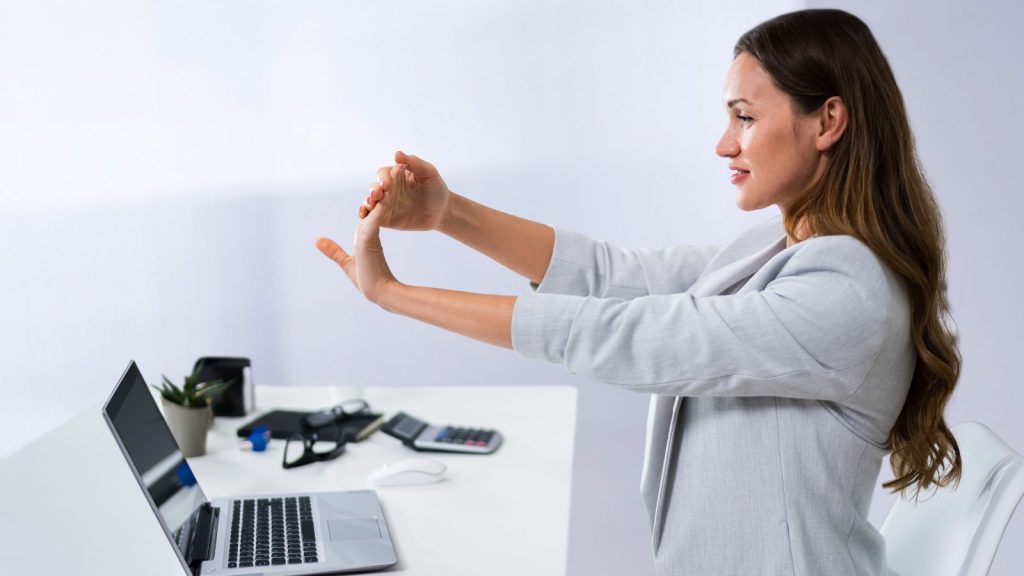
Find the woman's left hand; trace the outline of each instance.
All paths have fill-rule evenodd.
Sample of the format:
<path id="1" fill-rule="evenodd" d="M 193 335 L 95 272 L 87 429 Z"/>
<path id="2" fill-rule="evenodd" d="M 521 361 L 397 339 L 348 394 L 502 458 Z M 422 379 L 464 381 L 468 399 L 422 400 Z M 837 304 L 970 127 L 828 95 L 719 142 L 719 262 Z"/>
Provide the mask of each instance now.
<path id="1" fill-rule="evenodd" d="M 353 254 L 349 255 L 336 242 L 326 237 L 320 237 L 315 245 L 323 254 L 334 261 L 342 268 L 353 284 L 370 302 L 380 305 L 382 296 L 388 288 L 399 284 L 390 270 L 385 258 L 380 238 L 380 223 L 388 208 L 387 202 L 382 202 L 364 218 L 359 221 L 354 238 Z"/>

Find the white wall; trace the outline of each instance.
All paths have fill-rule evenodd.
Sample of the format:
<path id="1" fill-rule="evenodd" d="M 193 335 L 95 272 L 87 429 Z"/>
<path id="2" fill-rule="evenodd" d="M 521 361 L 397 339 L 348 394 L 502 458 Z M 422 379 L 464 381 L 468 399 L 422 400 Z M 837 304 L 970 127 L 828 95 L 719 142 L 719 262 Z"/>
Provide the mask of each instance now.
<path id="1" fill-rule="evenodd" d="M 307 2 L 301 3 L 112 1 L 75 4 L 0 0 L 0 364 L 0 455 L 10 452 L 88 406 L 102 401 L 128 359 L 137 359 L 148 379 L 184 374 L 200 354 L 244 354 L 253 358 L 257 381 L 294 384 L 575 383 L 581 388 L 570 543 L 570 574 L 651 573 L 648 538 L 638 490 L 646 398 L 569 375 L 559 366 L 541 364 L 386 313 L 360 300 L 341 273 L 312 248 L 316 236 L 330 234 L 349 245 L 357 207 L 377 168 L 399 147 L 434 161 L 453 189 L 497 208 L 629 246 L 721 242 L 770 214 L 736 211 L 725 165 L 712 151 L 725 119 L 719 95 L 735 38 L 768 16 L 804 6 L 796 1 L 625 5 L 609 2 Z M 946 211 L 951 243 L 951 298 L 963 335 L 965 372 L 948 420 L 981 420 L 1023 450 L 1024 429 L 1016 419 L 1022 399 L 1009 364 L 1021 331 L 1003 307 L 1021 271 L 1008 263 L 1023 242 L 1011 219 L 1022 203 L 1011 173 L 1012 121 L 1022 81 L 1007 72 L 1022 52 L 1020 43 L 993 31 L 1023 12 L 1016 6 L 958 8 L 956 4 L 911 5 L 894 12 L 880 3 L 848 7 L 868 20 L 891 59 L 908 102 L 924 162 Z M 406 282 L 514 295 L 526 282 L 438 234 L 385 232 L 384 244 L 396 274 Z M 992 574 L 1006 574 L 1024 561 L 1005 545 Z M 889 504 L 880 490 L 871 515 L 878 524 Z M 1019 516 L 1007 536 L 1022 533 Z"/>

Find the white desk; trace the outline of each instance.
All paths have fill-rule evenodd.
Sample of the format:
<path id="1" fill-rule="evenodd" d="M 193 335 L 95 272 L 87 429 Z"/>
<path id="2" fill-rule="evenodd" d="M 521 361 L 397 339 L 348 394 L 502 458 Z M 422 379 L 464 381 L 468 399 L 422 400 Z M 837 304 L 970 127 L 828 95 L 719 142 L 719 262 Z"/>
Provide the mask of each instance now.
<path id="1" fill-rule="evenodd" d="M 317 387 L 257 387 L 258 412 L 273 408 L 320 409 L 360 395 L 376 410 L 389 415 L 400 410 L 434 423 L 498 428 L 505 436 L 505 444 L 490 456 L 430 453 L 448 466 L 448 478 L 439 484 L 377 489 L 398 552 L 399 564 L 385 572 L 413 575 L 560 575 L 565 574 L 576 397 L 574 387 L 381 387 L 356 389 Z M 0 463 L 0 572 L 7 574 L 126 574 L 179 575 L 183 572 L 96 407 Z M 273 441 L 264 454 L 239 450 L 235 429 L 247 419 L 218 418 L 210 435 L 207 455 L 189 460 L 208 498 L 235 494 L 362 489 L 371 487 L 365 476 L 376 467 L 416 454 L 382 432 L 351 446 L 339 459 L 290 470 L 281 469 L 283 441 Z"/>

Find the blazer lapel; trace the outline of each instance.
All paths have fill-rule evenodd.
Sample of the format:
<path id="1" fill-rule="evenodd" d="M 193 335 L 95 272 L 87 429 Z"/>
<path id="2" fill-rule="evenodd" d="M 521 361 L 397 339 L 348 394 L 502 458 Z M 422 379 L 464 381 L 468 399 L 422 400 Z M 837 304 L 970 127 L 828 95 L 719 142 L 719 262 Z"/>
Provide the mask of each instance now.
<path id="1" fill-rule="evenodd" d="M 659 397 L 657 401 L 672 402 L 670 412 L 667 416 L 670 420 L 667 426 L 669 432 L 665 441 L 664 449 L 660 456 L 660 467 L 656 478 L 657 484 L 656 496 L 652 499 L 645 495 L 652 520 L 652 538 L 653 550 L 656 555 L 660 546 L 668 500 L 669 483 L 673 480 L 675 467 L 673 460 L 675 437 L 675 433 L 681 405 L 685 399 L 684 397 Z"/>
<path id="2" fill-rule="evenodd" d="M 784 236 L 752 254 L 715 270 L 697 281 L 688 292 L 696 296 L 709 296 L 729 293 L 729 289 L 740 281 L 750 277 L 773 257 L 786 247 L 786 237 Z"/>

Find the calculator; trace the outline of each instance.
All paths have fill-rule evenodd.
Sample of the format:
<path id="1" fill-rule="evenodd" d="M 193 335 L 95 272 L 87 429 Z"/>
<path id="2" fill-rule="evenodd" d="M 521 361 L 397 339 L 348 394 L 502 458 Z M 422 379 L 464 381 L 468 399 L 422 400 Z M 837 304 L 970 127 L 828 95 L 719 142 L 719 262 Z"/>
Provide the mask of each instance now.
<path id="1" fill-rule="evenodd" d="M 402 441 L 405 445 L 418 451 L 452 452 L 478 454 L 491 454 L 501 445 L 503 439 L 501 434 L 495 430 L 449 426 L 434 426 L 400 411 L 381 427 L 381 431 Z"/>

